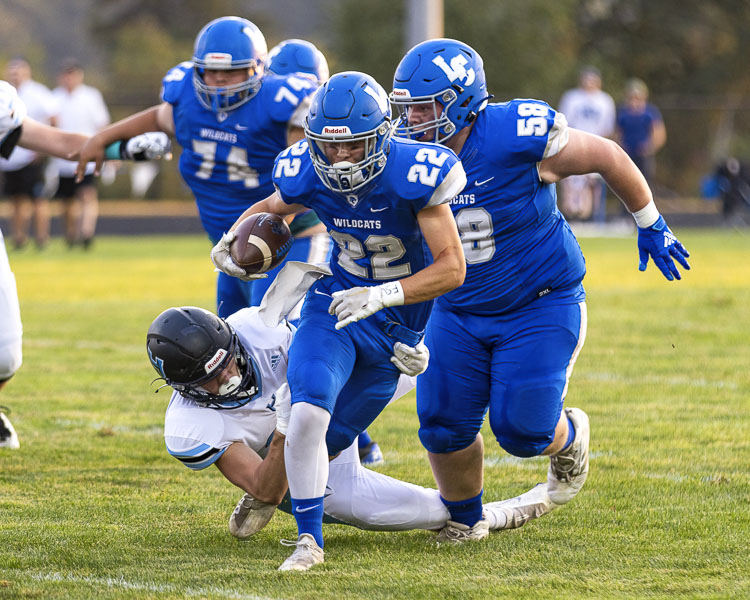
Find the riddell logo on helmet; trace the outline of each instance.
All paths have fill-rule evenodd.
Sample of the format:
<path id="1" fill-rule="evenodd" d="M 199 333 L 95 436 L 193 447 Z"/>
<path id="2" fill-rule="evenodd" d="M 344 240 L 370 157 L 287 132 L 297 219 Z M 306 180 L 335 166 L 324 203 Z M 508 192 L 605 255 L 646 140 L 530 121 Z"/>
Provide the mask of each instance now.
<path id="1" fill-rule="evenodd" d="M 213 357 L 206 363 L 204 367 L 207 374 L 210 374 L 214 370 L 220 365 L 227 354 L 227 351 L 224 349 L 219 349 Z"/>
<path id="2" fill-rule="evenodd" d="M 332 135 L 344 134 L 351 135 L 351 129 L 347 126 L 325 126 L 322 132 L 323 134 Z"/>
<path id="3" fill-rule="evenodd" d="M 397 88 L 393 88 L 392 95 L 397 98 L 410 98 L 411 96 L 409 90 Z"/>
<path id="4" fill-rule="evenodd" d="M 232 55 L 227 53 L 209 53 L 205 55 L 204 60 L 207 66 L 231 66 L 232 60 Z"/>

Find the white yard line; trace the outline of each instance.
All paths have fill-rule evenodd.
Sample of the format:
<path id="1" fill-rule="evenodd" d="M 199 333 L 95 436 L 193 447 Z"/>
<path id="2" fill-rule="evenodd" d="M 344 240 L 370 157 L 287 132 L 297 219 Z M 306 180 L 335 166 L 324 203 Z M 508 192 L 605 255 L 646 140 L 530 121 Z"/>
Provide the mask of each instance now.
<path id="1" fill-rule="evenodd" d="M 40 581 L 48 581 L 81 583 L 112 588 L 119 588 L 131 590 L 140 590 L 158 593 L 173 593 L 183 597 L 200 597 L 204 598 L 209 595 L 241 600 L 275 600 L 269 597 L 255 595 L 232 589 L 228 589 L 214 586 L 194 588 L 190 587 L 182 587 L 172 584 L 162 584 L 150 582 L 130 581 L 122 577 L 96 577 L 59 573 L 32 573 L 30 578 Z"/>

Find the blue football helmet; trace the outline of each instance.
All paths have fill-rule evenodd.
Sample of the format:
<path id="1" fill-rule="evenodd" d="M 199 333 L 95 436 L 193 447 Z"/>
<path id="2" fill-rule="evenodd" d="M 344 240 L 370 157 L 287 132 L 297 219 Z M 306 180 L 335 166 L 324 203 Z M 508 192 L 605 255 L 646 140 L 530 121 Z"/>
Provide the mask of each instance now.
<path id="1" fill-rule="evenodd" d="M 198 98 L 203 106 L 216 112 L 232 111 L 252 98 L 260 88 L 267 54 L 267 44 L 261 31 L 249 20 L 238 17 L 221 17 L 210 22 L 201 30 L 196 38 L 192 60 L 194 69 L 193 78 L 194 85 Z M 248 69 L 248 77 L 244 82 L 226 87 L 209 86 L 205 83 L 204 74 L 208 70 L 218 70 Z"/>
<path id="2" fill-rule="evenodd" d="M 350 71 L 335 74 L 314 93 L 305 123 L 305 131 L 314 168 L 322 182 L 331 190 L 346 194 L 360 190 L 374 180 L 385 168 L 386 156 L 392 132 L 391 114 L 387 93 L 371 76 L 358 72 Z M 326 157 L 325 149 L 326 145 L 339 142 L 364 142 L 364 157 L 358 162 L 341 161 L 331 164 Z"/>
<path id="3" fill-rule="evenodd" d="M 434 140 L 428 137 L 425 141 L 443 142 L 471 123 L 486 105 L 489 98 L 482 59 L 476 51 L 466 44 L 452 39 L 434 39 L 420 43 L 409 50 L 397 67 L 390 99 L 398 112 L 399 120 L 396 126 L 397 135 L 418 139 L 424 138 L 428 132 L 435 131 Z M 433 120 L 411 126 L 408 119 L 410 106 L 432 104 L 433 110 Z M 443 111 L 438 110 L 437 103 L 441 105 Z"/>
<path id="4" fill-rule="evenodd" d="M 266 71 L 277 75 L 292 74 L 300 74 L 312 76 L 319 85 L 329 78 L 329 70 L 327 60 L 321 51 L 312 43 L 304 40 L 296 39 L 290 39 L 281 42 L 269 51 L 266 67 Z"/>

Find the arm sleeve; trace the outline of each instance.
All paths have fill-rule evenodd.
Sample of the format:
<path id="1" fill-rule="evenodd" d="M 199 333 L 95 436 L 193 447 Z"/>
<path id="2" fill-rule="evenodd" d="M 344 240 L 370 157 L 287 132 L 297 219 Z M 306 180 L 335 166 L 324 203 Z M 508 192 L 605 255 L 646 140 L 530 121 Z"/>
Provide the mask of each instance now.
<path id="1" fill-rule="evenodd" d="M 457 161 L 453 165 L 448 172 L 443 180 L 435 190 L 426 206 L 436 206 L 441 204 L 448 203 L 457 195 L 461 192 L 466 185 L 467 181 L 466 175 L 461 162 Z"/>

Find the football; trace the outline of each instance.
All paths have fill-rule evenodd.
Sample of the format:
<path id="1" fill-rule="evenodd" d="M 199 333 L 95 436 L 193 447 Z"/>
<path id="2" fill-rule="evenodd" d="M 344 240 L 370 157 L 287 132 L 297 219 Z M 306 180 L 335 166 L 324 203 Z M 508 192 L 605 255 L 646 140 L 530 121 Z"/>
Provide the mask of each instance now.
<path id="1" fill-rule="evenodd" d="M 240 223 L 235 230 L 235 238 L 230 244 L 229 248 L 232 259 L 237 265 L 245 269 L 247 274 L 253 274 L 264 273 L 280 264 L 292 246 L 293 238 L 289 227 L 283 218 L 277 215 L 268 213 L 258 213 L 249 216 Z"/>

